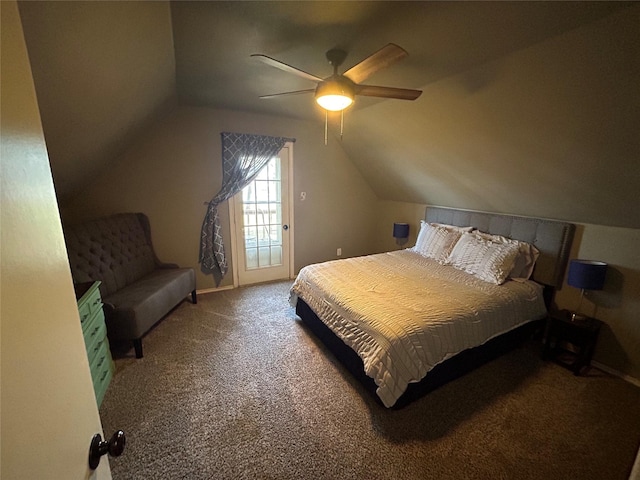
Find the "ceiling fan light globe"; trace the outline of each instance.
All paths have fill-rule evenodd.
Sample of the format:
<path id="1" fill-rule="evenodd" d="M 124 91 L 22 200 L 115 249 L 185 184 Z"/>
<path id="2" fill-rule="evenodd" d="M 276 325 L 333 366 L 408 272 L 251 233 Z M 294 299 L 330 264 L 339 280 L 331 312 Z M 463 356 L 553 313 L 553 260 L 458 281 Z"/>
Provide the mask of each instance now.
<path id="1" fill-rule="evenodd" d="M 345 78 L 335 75 L 331 78 L 319 83 L 316 89 L 315 96 L 316 102 L 323 108 L 330 111 L 340 111 L 350 106 L 354 100 L 354 88 L 352 82 Z"/>
<path id="2" fill-rule="evenodd" d="M 343 110 L 348 107 L 353 103 L 353 99 L 345 94 L 329 94 L 325 95 L 316 97 L 316 102 L 323 108 L 330 111 L 339 111 Z"/>

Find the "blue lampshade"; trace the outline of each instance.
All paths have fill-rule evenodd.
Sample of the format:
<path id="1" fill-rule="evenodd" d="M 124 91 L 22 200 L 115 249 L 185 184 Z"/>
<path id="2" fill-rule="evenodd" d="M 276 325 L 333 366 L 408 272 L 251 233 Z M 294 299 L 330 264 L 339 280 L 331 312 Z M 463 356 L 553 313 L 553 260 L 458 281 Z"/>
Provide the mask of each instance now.
<path id="1" fill-rule="evenodd" d="M 575 259 L 570 262 L 568 277 L 568 285 L 585 290 L 602 290 L 606 276 L 607 264 L 603 262 L 579 259 Z"/>
<path id="2" fill-rule="evenodd" d="M 407 223 L 394 223 L 393 232 L 393 237 L 397 239 L 405 239 L 409 237 L 409 224 Z"/>

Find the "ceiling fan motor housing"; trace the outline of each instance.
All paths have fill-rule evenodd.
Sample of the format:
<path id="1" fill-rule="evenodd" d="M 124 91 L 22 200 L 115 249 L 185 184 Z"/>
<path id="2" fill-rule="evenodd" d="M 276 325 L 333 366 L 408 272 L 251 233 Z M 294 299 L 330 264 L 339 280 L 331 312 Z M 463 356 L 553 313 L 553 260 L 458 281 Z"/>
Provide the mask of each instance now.
<path id="1" fill-rule="evenodd" d="M 347 56 L 346 51 L 339 49 L 332 49 L 326 52 L 326 57 L 330 64 L 336 69 L 343 63 Z"/>

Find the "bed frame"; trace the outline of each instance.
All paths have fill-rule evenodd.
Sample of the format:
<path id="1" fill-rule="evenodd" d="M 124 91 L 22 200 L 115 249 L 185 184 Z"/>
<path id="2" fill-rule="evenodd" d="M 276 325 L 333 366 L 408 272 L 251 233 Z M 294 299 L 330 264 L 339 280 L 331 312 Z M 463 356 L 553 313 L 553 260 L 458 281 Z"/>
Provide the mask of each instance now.
<path id="1" fill-rule="evenodd" d="M 556 289 L 561 288 L 576 225 L 559 221 L 440 207 L 426 207 L 425 219 L 428 222 L 442 223 L 459 226 L 472 226 L 481 231 L 528 242 L 534 245 L 541 252 L 531 278 L 544 286 L 545 305 L 550 309 Z M 419 383 L 411 383 L 392 408 L 401 408 L 420 397 L 513 349 L 540 330 L 545 320 L 537 320 L 529 323 L 490 340 L 483 345 L 466 350 L 434 367 Z M 296 313 L 309 328 L 350 372 L 357 379 L 371 392 L 378 403 L 383 405 L 376 393 L 377 386 L 372 378 L 365 374 L 363 363 L 359 356 L 328 328 L 302 299 L 298 299 Z"/>

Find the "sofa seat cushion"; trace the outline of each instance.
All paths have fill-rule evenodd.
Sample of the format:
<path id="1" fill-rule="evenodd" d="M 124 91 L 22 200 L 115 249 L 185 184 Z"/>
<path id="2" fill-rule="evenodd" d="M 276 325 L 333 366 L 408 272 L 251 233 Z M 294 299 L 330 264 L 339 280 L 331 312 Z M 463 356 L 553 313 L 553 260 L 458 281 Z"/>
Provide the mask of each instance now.
<path id="1" fill-rule="evenodd" d="M 195 290 L 195 271 L 190 268 L 171 268 L 167 269 L 158 269 L 108 296 L 104 300 L 108 334 L 109 338 L 113 340 L 128 340 L 142 337 L 147 331 L 175 306 L 183 300 L 188 292 Z"/>

